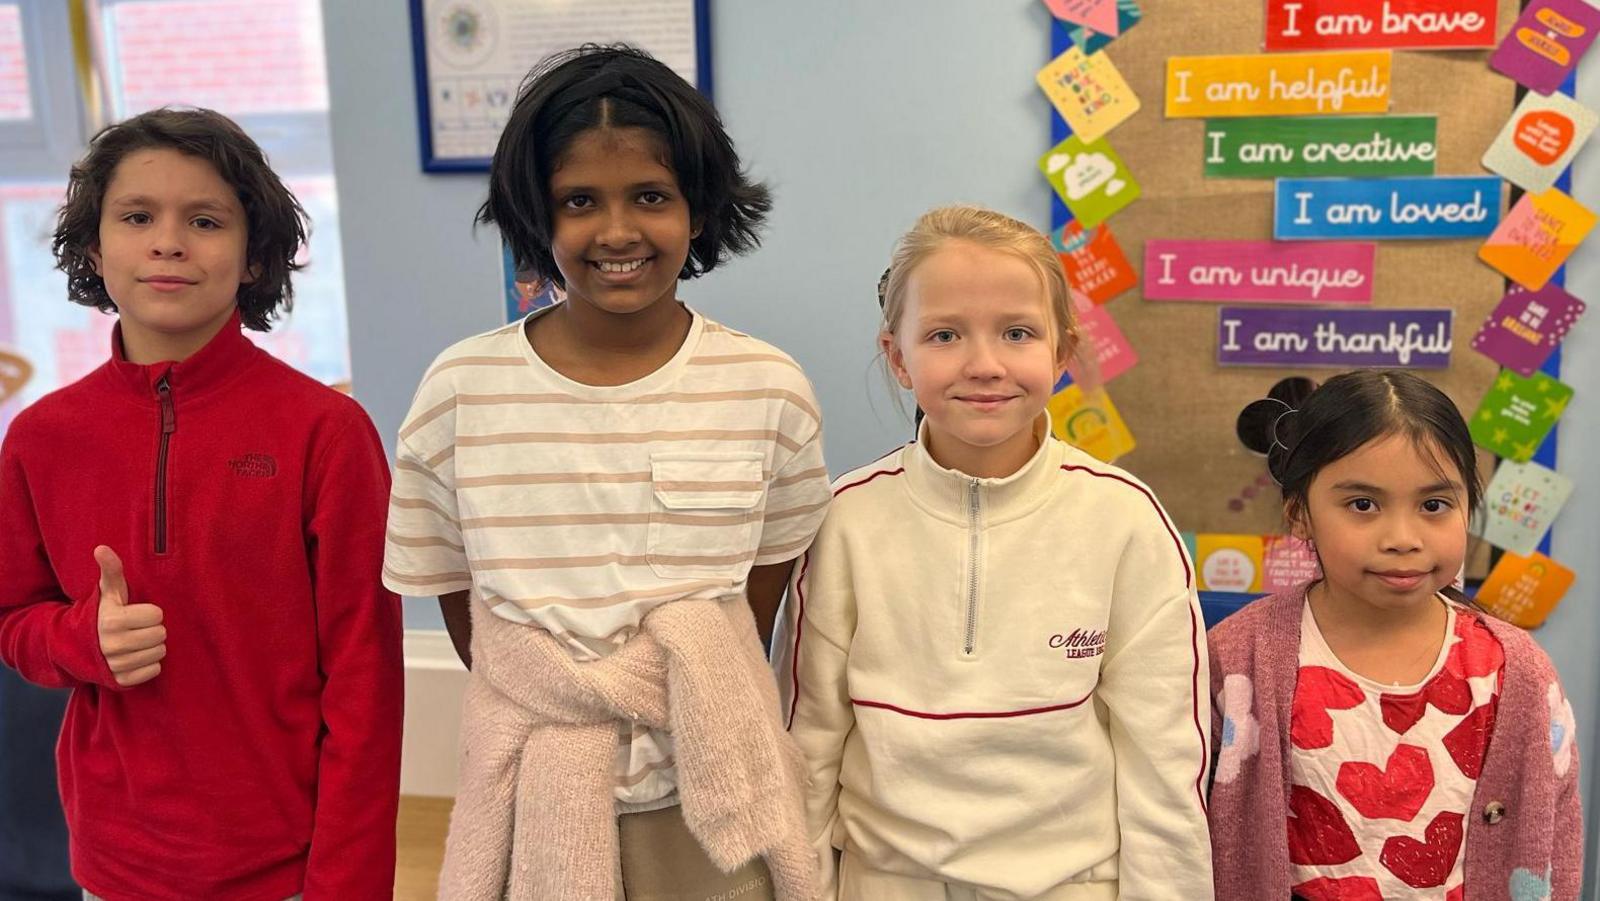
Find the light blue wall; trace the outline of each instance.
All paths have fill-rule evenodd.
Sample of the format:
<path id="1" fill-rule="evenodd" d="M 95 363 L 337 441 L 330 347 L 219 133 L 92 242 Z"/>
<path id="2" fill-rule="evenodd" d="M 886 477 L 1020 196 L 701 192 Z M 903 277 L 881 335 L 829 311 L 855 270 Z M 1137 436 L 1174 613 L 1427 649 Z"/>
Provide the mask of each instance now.
<path id="1" fill-rule="evenodd" d="M 713 3 L 716 100 L 747 163 L 776 189 L 777 203 L 763 250 L 683 289 L 685 299 L 717 319 L 775 341 L 799 359 L 815 383 L 827 421 L 827 457 L 836 473 L 874 457 L 908 431 L 874 366 L 875 285 L 894 237 L 931 203 L 959 200 L 982 202 L 1042 225 L 1050 210 L 1033 162 L 1048 142 L 1047 108 L 1032 79 L 1047 54 L 1046 10 L 1037 0 L 913 2 L 820 0 L 804 3 L 743 0 Z M 498 251 L 492 229 L 474 236 L 469 221 L 484 192 L 482 176 L 424 176 L 419 169 L 408 16 L 398 0 L 324 0 L 333 131 L 348 286 L 355 390 L 391 443 L 418 378 L 433 355 L 456 338 L 496 326 L 501 315 Z M 1590 760 L 1600 760 L 1600 492 L 1593 441 L 1600 432 L 1600 310 L 1568 342 L 1564 377 L 1579 393 L 1561 432 L 1560 468 L 1577 481 L 1577 493 L 1556 528 L 1555 555 L 1579 572 L 1573 595 L 1536 636 L 1554 656 L 1579 716 Z M 1600 306 L 1600 243 L 1591 242 L 1570 267 L 1574 292 Z M 1575 195 L 1592 207 L 1600 205 L 1600 143 L 1579 158 Z M 408 606 L 408 625 L 421 628 L 440 624 L 430 600 Z M 1580 97 L 1600 107 L 1600 66 L 1582 78 Z"/>

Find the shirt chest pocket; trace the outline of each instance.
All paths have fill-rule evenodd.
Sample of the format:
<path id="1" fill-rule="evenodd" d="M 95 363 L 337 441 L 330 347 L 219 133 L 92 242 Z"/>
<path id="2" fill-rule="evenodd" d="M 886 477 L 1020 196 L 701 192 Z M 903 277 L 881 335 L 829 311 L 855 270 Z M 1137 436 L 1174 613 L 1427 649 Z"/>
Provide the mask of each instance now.
<path id="1" fill-rule="evenodd" d="M 762 455 L 754 451 L 717 454 L 664 453 L 651 455 L 652 498 L 648 534 L 647 561 L 656 574 L 664 578 L 712 578 L 739 581 L 746 577 L 756 555 L 765 488 Z"/>

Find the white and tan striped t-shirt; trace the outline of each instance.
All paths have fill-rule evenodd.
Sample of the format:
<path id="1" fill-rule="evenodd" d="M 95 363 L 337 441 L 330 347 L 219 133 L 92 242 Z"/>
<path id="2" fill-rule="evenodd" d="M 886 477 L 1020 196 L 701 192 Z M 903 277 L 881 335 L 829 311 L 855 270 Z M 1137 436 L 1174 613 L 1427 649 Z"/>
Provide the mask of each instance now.
<path id="1" fill-rule="evenodd" d="M 547 630 L 567 643 L 577 659 L 597 659 L 632 636 L 649 609 L 672 600 L 692 598 L 742 603 L 750 567 L 791 561 L 810 545 L 830 497 L 817 405 L 809 381 L 791 358 L 769 345 L 695 315 L 682 348 L 660 369 L 626 386 L 598 387 L 574 382 L 550 368 L 534 353 L 519 322 L 461 341 L 440 355 L 424 376 L 399 437 L 384 570 L 385 585 L 405 595 L 433 595 L 465 590 L 500 616 Z M 669 736 L 620 724 L 617 798 L 625 810 L 659 801 L 672 793 L 676 783 Z"/>

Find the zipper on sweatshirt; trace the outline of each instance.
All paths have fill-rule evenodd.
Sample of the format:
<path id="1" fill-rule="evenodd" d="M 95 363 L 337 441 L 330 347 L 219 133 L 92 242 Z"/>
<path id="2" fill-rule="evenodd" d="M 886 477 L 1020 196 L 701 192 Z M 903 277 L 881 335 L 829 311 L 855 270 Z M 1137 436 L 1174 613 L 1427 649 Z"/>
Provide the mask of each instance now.
<path id="1" fill-rule="evenodd" d="M 979 559 L 980 483 L 975 478 L 968 483 L 968 501 L 967 506 L 969 533 L 969 563 L 966 598 L 966 615 L 963 650 L 966 655 L 973 655 L 975 650 L 980 563 Z"/>
<path id="2" fill-rule="evenodd" d="M 156 464 L 155 489 L 155 553 L 159 555 L 168 553 L 170 527 L 169 523 L 167 471 L 171 437 L 176 430 L 175 411 L 170 384 L 166 376 L 162 376 L 155 385 L 160 407 L 161 431 Z"/>

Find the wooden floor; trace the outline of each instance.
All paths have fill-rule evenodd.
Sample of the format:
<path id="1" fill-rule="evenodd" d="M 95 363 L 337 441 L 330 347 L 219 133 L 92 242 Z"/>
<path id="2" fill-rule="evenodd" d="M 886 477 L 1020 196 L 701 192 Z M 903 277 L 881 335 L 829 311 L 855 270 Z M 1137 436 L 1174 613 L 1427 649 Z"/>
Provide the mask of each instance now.
<path id="1" fill-rule="evenodd" d="M 397 867 L 394 897 L 398 901 L 432 901 L 436 898 L 437 880 L 443 857 L 446 833 L 453 799 L 412 796 L 401 796 L 397 828 Z"/>

